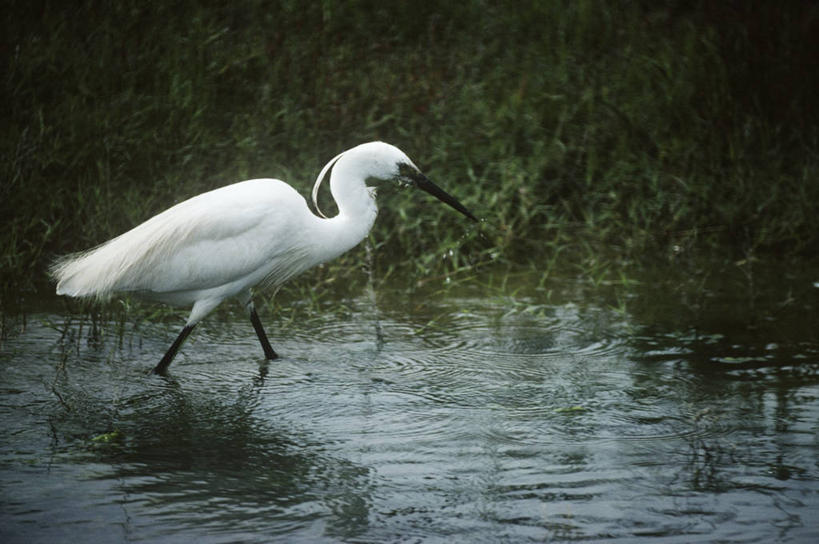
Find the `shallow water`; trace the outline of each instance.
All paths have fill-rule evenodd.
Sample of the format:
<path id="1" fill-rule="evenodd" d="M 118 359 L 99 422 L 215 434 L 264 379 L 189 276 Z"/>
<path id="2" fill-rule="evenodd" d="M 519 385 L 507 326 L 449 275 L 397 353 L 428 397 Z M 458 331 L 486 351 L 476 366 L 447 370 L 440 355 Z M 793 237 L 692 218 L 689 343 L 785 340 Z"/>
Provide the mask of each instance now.
<path id="1" fill-rule="evenodd" d="M 176 324 L 101 322 L 69 316 L 57 300 L 47 300 L 23 320 L 6 318 L 9 333 L 0 351 L 0 541 L 9 542 L 99 541 L 196 542 L 469 542 L 601 540 L 683 542 L 819 542 L 819 287 L 819 269 L 808 264 L 756 266 L 752 274 L 733 262 L 705 266 L 660 265 L 622 281 L 592 284 L 580 274 L 547 280 L 527 273 L 500 281 L 479 277 L 443 291 L 380 288 L 343 300 L 344 311 L 305 311 L 306 318 L 278 321 L 261 311 L 280 359 L 266 364 L 251 327 L 241 315 L 217 314 L 200 325 L 173 364 L 169 378 L 146 375 L 176 335 Z"/>

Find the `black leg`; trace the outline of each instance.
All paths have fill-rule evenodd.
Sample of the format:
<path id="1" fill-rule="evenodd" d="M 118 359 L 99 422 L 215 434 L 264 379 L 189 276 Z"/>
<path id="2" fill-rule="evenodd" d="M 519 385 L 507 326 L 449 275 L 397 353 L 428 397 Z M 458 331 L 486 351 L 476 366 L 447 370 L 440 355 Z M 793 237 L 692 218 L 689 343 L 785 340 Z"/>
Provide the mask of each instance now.
<path id="1" fill-rule="evenodd" d="M 265 358 L 270 360 L 277 359 L 278 356 L 271 346 L 255 309 L 255 307 L 250 306 L 250 318 L 258 337 L 264 352 Z"/>
<path id="2" fill-rule="evenodd" d="M 152 373 L 160 375 L 165 375 L 167 369 L 173 360 L 177 352 L 195 326 L 195 325 L 186 325 L 160 361 L 152 371 Z"/>

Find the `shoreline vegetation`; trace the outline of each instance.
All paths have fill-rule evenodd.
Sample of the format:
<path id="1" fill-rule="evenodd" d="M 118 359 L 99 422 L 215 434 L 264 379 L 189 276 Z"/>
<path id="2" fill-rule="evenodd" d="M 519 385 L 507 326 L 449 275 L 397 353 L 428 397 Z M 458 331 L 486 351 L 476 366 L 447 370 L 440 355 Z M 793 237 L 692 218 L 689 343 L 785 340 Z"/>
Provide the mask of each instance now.
<path id="1" fill-rule="evenodd" d="M 488 264 L 548 270 L 557 259 L 569 259 L 592 268 L 596 263 L 719 252 L 737 259 L 815 256 L 819 250 L 819 124 L 816 91 L 819 87 L 819 10 L 813 2 L 650 2 L 565 1 L 434 4 L 368 2 L 186 2 L 163 3 L 86 1 L 75 3 L 13 0 L 2 16 L 3 100 L 0 278 L 4 301 L 48 289 L 46 266 L 58 255 L 89 248 L 123 232 L 183 199 L 248 177 L 275 177 L 287 181 L 306 197 L 321 166 L 340 151 L 375 138 L 395 144 L 485 222 L 475 229 L 444 207 L 428 206 L 418 194 L 379 194 L 380 215 L 371 237 L 378 276 L 440 277 Z M 343 268 L 361 266 L 363 248 L 311 274 L 314 281 L 336 277 Z"/>

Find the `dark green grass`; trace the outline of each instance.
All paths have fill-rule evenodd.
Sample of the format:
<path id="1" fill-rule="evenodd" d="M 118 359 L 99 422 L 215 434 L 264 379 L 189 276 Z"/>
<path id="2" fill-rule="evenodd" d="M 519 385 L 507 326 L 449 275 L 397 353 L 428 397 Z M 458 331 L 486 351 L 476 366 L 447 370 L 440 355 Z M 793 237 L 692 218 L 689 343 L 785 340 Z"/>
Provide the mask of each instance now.
<path id="1" fill-rule="evenodd" d="M 2 291 L 7 294 L 46 288 L 46 264 L 56 255 L 87 248 L 126 230 L 176 202 L 203 191 L 249 177 L 280 177 L 306 195 L 320 167 L 338 152 L 363 141 L 381 139 L 399 145 L 431 177 L 486 220 L 476 229 L 444 206 L 432 206 L 423 198 L 380 194 L 382 212 L 373 235 L 378 277 L 444 277 L 486 263 L 547 268 L 558 259 L 571 259 L 589 274 L 608 261 L 699 250 L 747 254 L 815 253 L 819 247 L 819 197 L 816 102 L 819 13 L 811 3 L 744 2 L 716 9 L 706 2 L 602 2 L 578 1 L 423 4 L 370 2 L 85 2 L 12 1 L 2 13 L 3 128 L 0 132 Z M 359 252 L 311 275 L 312 283 L 342 278 L 363 254 Z"/>

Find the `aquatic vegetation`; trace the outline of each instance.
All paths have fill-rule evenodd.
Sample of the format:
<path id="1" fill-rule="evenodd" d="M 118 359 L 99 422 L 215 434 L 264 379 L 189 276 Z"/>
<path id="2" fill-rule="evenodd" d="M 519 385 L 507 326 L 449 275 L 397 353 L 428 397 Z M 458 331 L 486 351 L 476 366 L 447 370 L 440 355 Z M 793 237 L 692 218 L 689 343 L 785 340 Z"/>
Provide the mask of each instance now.
<path id="1" fill-rule="evenodd" d="M 115 6 L 88 0 L 78 6 L 13 1 L 3 15 L 6 76 L 2 82 L 4 126 L 0 132 L 0 215 L 5 219 L 0 240 L 0 290 L 5 293 L 44 288 L 46 265 L 53 257 L 107 240 L 183 198 L 242 179 L 269 176 L 303 182 L 298 188 L 306 195 L 316 170 L 338 150 L 372 138 L 393 142 L 424 162 L 418 165 L 459 195 L 486 223 L 470 231 L 443 210 L 416 212 L 402 194 L 380 195 L 383 213 L 373 235 L 377 276 L 458 276 L 486 263 L 551 268 L 557 259 L 572 259 L 594 282 L 607 280 L 607 262 L 647 255 L 671 256 L 718 247 L 735 255 L 815 252 L 819 245 L 817 122 L 817 70 L 807 70 L 818 34 L 809 4 L 745 5 L 721 9 L 678 2 L 601 4 L 589 1 L 436 5 L 372 9 L 370 2 L 277 3 L 245 2 L 240 5 L 185 3 L 171 7 L 119 1 Z M 332 266 L 348 269 L 363 259 L 359 252 Z M 324 270 L 316 274 L 330 279 L 340 273 Z"/>

